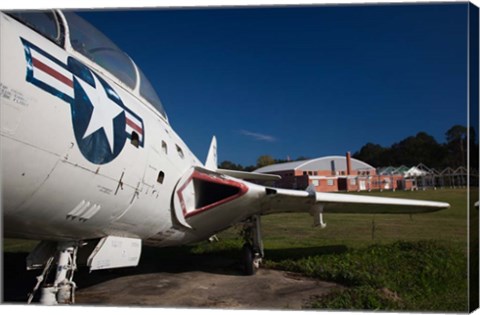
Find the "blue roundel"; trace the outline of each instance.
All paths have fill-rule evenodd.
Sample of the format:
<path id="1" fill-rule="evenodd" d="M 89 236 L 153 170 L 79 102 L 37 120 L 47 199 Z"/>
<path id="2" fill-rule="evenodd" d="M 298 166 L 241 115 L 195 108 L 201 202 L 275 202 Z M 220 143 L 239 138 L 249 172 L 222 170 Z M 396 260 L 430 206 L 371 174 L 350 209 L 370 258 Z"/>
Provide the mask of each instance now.
<path id="1" fill-rule="evenodd" d="M 125 144 L 127 136 L 126 131 L 126 120 L 124 106 L 119 96 L 108 83 L 95 74 L 84 65 L 72 58 L 68 58 L 68 69 L 74 74 L 73 78 L 74 97 L 71 103 L 72 122 L 77 143 L 81 152 L 86 159 L 95 164 L 105 164 L 116 158 L 122 150 Z"/>

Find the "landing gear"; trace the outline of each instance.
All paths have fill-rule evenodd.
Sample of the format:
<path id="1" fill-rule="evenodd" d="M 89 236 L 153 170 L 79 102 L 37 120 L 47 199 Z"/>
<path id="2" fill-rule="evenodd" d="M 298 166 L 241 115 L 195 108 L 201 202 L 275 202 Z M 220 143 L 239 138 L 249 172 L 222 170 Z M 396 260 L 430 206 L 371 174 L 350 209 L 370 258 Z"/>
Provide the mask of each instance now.
<path id="1" fill-rule="evenodd" d="M 254 216 L 245 223 L 243 232 L 243 236 L 245 240 L 245 244 L 242 248 L 242 264 L 245 275 L 254 275 L 259 268 L 264 254 L 263 244 L 261 234 L 261 227 L 260 216 Z"/>
<path id="2" fill-rule="evenodd" d="M 53 262 L 55 259 L 57 265 L 56 272 L 53 283 L 44 283 L 41 288 L 41 292 L 40 303 L 45 305 L 68 304 L 73 304 L 75 301 L 75 293 L 76 285 L 73 281 L 74 272 L 77 270 L 76 260 L 78 245 L 77 243 L 67 242 L 62 242 L 57 244 L 56 250 L 46 263 L 41 276 L 37 277 L 37 283 L 33 291 L 29 296 L 28 303 L 31 303 L 36 292 L 42 283 L 42 282 L 46 282 Z M 45 254 L 44 247 L 40 246 L 36 254 L 43 255 Z"/>
<path id="3" fill-rule="evenodd" d="M 249 244 L 245 243 L 242 248 L 242 261 L 244 273 L 247 275 L 251 275 L 255 274 L 256 270 L 254 262 L 255 253 L 254 255 L 253 247 Z"/>

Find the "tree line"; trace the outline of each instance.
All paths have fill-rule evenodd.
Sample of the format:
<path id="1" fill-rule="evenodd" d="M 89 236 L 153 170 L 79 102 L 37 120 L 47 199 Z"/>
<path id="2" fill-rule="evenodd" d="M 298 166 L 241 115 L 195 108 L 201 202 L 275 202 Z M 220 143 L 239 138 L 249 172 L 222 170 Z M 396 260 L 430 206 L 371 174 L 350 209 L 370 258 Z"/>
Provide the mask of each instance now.
<path id="1" fill-rule="evenodd" d="M 462 166 L 467 168 L 468 141 L 470 141 L 470 165 L 478 170 L 478 156 L 479 148 L 474 129 L 467 130 L 465 126 L 455 125 L 445 133 L 446 143 L 439 143 L 430 135 L 425 132 L 420 132 L 388 147 L 384 147 L 378 144 L 368 143 L 352 155 L 353 157 L 376 167 L 385 166 L 415 166 L 421 163 L 429 167 L 439 170 L 444 169 L 448 167 L 455 168 Z"/>
<path id="2" fill-rule="evenodd" d="M 388 147 L 384 147 L 378 144 L 368 143 L 361 147 L 362 148 L 351 156 L 375 167 L 390 166 L 415 166 L 421 163 L 429 167 L 440 170 L 449 167 L 456 168 L 462 166 L 467 167 L 467 154 L 470 153 L 470 165 L 478 170 L 478 164 L 479 146 L 474 129 L 470 128 L 468 131 L 466 127 L 459 125 L 455 125 L 448 130 L 445 134 L 446 143 L 438 143 L 434 137 L 422 131 L 418 133 L 414 136 L 410 136 Z M 243 166 L 227 160 L 220 163 L 219 168 L 243 171 L 252 171 L 264 166 L 292 161 L 306 160 L 308 157 L 301 156 L 293 160 L 285 159 L 277 159 L 269 155 L 263 155 L 258 157 L 256 165 Z M 470 152 L 468 152 L 468 141 L 470 142 Z"/>

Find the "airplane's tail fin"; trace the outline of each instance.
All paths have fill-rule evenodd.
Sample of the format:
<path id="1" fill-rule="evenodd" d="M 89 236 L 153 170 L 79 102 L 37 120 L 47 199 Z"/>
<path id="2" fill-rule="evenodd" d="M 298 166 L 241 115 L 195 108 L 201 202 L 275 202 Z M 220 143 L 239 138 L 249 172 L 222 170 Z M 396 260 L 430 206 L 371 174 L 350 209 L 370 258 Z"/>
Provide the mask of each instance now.
<path id="1" fill-rule="evenodd" d="M 269 174 L 265 174 L 253 172 L 247 172 L 239 171 L 224 169 L 218 169 L 217 150 L 217 141 L 215 136 L 213 136 L 205 163 L 205 169 L 233 177 L 241 179 L 245 179 L 267 181 L 274 181 L 282 178 L 278 175 Z"/>
<path id="2" fill-rule="evenodd" d="M 213 136 L 210 146 L 205 164 L 205 168 L 206 168 L 213 171 L 217 170 L 218 166 L 217 155 L 217 141 L 215 136 Z"/>

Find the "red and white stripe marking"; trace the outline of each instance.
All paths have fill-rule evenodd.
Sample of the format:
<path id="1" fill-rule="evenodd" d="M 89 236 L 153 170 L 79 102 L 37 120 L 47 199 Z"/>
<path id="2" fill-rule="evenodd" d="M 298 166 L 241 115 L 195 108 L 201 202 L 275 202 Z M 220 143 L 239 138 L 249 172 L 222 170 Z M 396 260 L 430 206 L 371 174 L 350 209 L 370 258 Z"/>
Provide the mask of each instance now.
<path id="1" fill-rule="evenodd" d="M 140 121 L 132 115 L 127 111 L 125 111 L 126 121 L 126 132 L 130 134 L 130 136 L 134 130 L 137 133 L 139 137 L 139 141 L 142 142 L 143 140 L 143 125 L 141 121 Z"/>
<path id="2" fill-rule="evenodd" d="M 33 77 L 38 80 L 54 88 L 68 96 L 74 98 L 73 78 L 73 74 L 69 71 L 43 55 L 40 53 L 32 49 L 31 53 L 33 68 Z M 126 121 L 126 132 L 131 135 L 134 131 L 138 134 L 140 142 L 143 142 L 143 123 L 127 111 L 125 111 Z"/>
<path id="3" fill-rule="evenodd" d="M 36 51 L 32 49 L 31 54 L 33 66 L 33 76 L 34 78 L 47 84 L 74 99 L 73 78 L 73 74 L 69 71 L 54 62 Z"/>

